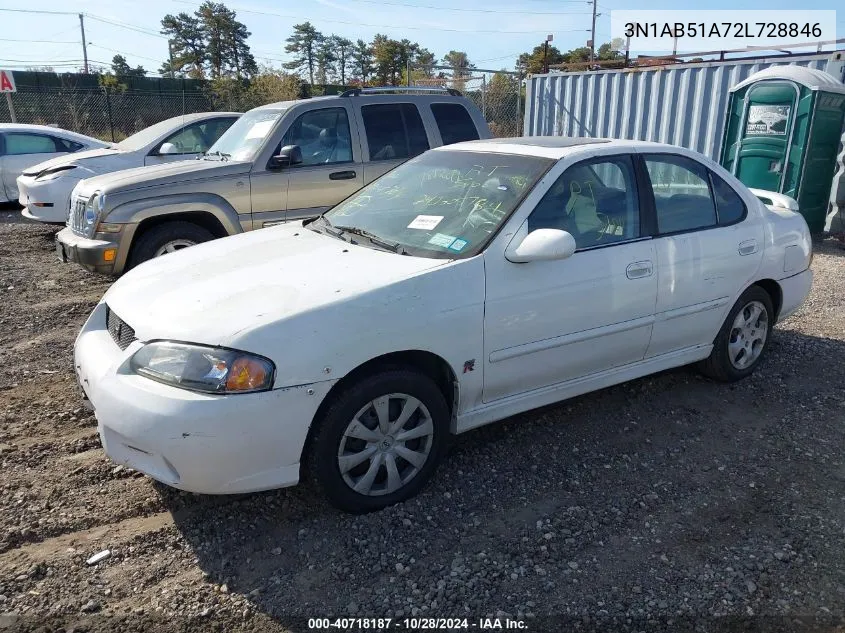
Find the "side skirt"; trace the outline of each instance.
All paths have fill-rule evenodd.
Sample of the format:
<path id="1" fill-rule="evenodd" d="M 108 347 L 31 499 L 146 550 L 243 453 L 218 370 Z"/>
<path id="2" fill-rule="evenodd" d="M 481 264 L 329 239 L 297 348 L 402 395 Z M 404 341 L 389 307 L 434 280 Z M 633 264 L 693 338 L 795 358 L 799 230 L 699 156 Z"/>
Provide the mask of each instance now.
<path id="1" fill-rule="evenodd" d="M 485 404 L 458 415 L 455 424 L 455 432 L 460 433 L 526 411 L 547 405 L 675 367 L 686 365 L 708 357 L 712 349 L 712 345 L 702 345 L 676 351 L 575 379 L 526 392 Z"/>

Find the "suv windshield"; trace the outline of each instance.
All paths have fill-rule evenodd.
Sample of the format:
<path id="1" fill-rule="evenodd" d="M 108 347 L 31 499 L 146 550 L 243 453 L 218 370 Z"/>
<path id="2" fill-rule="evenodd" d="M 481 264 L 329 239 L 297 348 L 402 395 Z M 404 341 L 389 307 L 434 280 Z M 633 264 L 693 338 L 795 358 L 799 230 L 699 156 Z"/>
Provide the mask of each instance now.
<path id="1" fill-rule="evenodd" d="M 394 244 L 397 252 L 430 257 L 468 257 L 479 252 L 554 161 L 540 157 L 476 152 L 439 150 L 428 152 L 396 168 L 335 207 L 323 216 L 334 228 L 373 238 L 374 243 Z M 313 226 L 318 231 L 323 223 L 318 220 Z"/>
<path id="2" fill-rule="evenodd" d="M 284 109 L 256 109 L 248 112 L 241 116 L 207 151 L 207 155 L 216 155 L 240 161 L 249 161 L 253 160 L 274 128 L 276 123 L 285 111 Z"/>

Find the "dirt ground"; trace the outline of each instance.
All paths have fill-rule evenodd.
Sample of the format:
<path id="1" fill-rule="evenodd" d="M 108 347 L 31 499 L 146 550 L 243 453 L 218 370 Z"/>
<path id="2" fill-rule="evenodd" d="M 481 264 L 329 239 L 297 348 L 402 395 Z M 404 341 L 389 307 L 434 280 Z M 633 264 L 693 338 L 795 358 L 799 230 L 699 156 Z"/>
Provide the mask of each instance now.
<path id="1" fill-rule="evenodd" d="M 72 373 L 72 344 L 78 330 L 111 281 L 58 262 L 53 251 L 54 228 L 19 221 L 17 213 L 0 211 L 0 631 L 307 631 L 310 617 L 393 618 L 391 630 L 411 630 L 404 618 L 429 616 L 468 618 L 467 628 L 484 630 L 482 617 L 513 618 L 532 631 L 658 631 L 798 630 L 845 631 L 845 251 L 831 242 L 816 245 L 814 291 L 802 311 L 776 327 L 767 360 L 752 378 L 732 386 L 713 383 L 685 367 L 519 416 L 459 437 L 431 483 L 418 498 L 376 514 L 352 517 L 330 509 L 305 487 L 231 498 L 182 494 L 108 461 L 100 447 L 94 417 L 82 408 Z M 93 566 L 85 560 L 104 549 L 111 555 Z M 361 621 L 347 630 L 373 630 Z"/>

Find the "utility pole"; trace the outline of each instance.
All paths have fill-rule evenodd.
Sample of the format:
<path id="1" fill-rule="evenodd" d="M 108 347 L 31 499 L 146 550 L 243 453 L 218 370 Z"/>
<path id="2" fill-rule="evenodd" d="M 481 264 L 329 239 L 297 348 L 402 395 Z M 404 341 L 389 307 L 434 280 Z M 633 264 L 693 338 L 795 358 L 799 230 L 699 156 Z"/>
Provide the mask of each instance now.
<path id="1" fill-rule="evenodd" d="M 84 71 L 85 75 L 89 73 L 88 57 L 87 52 L 87 45 L 85 33 L 84 22 L 84 16 L 83 12 L 78 14 L 80 24 L 82 43 L 83 51 Z"/>
<path id="2" fill-rule="evenodd" d="M 595 59 L 595 41 L 596 29 L 597 7 L 597 0 L 592 0 L 592 24 L 591 29 L 590 52 L 590 63 L 592 64 Z"/>
<path id="3" fill-rule="evenodd" d="M 544 74 L 549 72 L 548 60 L 547 62 L 549 42 L 553 40 L 553 33 L 546 36 L 546 40 L 544 43 L 543 69 Z"/>
<path id="4" fill-rule="evenodd" d="M 172 79 L 175 77 L 173 65 L 172 41 L 168 38 L 168 48 L 169 60 L 170 78 Z"/>

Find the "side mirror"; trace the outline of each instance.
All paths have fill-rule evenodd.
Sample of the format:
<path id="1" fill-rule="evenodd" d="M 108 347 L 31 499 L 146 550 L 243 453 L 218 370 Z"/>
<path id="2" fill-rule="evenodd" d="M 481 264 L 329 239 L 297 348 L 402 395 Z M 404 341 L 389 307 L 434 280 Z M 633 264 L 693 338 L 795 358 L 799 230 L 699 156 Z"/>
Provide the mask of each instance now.
<path id="1" fill-rule="evenodd" d="M 160 155 L 173 155 L 181 153 L 178 148 L 175 144 L 168 142 L 164 142 L 159 148 L 157 153 Z"/>
<path id="2" fill-rule="evenodd" d="M 514 263 L 526 263 L 537 261 L 561 260 L 569 257 L 576 251 L 576 243 L 574 237 L 569 233 L 563 230 L 543 228 L 532 231 L 518 244 L 510 244 L 505 253 L 505 258 Z"/>
<path id="3" fill-rule="evenodd" d="M 279 154 L 270 158 L 268 165 L 268 169 L 277 170 L 303 163 L 302 162 L 302 152 L 300 146 L 296 145 L 289 145 L 281 148 Z"/>

